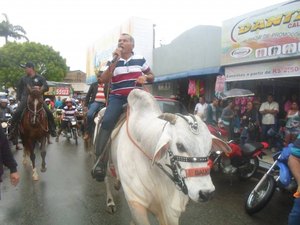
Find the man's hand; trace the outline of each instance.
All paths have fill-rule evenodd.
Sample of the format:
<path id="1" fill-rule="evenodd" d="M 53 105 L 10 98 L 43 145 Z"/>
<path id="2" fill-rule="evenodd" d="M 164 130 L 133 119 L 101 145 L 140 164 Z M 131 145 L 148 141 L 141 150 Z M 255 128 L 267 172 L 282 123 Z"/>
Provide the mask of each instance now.
<path id="1" fill-rule="evenodd" d="M 137 83 L 139 84 L 143 84 L 147 82 L 147 77 L 145 76 L 140 76 L 139 78 L 138 76 Z"/>
<path id="2" fill-rule="evenodd" d="M 18 173 L 19 172 L 13 172 L 15 173 L 11 173 L 10 176 L 10 180 L 12 185 L 15 186 L 18 184 L 20 177 Z"/>

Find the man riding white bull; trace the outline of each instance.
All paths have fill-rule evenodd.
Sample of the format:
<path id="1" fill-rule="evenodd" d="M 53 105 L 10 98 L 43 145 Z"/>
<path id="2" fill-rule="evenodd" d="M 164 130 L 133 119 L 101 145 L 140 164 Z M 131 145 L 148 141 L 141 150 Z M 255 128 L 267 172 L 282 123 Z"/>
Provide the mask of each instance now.
<path id="1" fill-rule="evenodd" d="M 111 81 L 111 91 L 109 97 L 109 103 L 104 115 L 99 134 L 96 140 L 96 155 L 97 159 L 92 171 L 92 177 L 101 182 L 104 180 L 106 172 L 107 160 L 105 157 L 100 157 L 102 154 L 112 131 L 119 117 L 123 111 L 123 105 L 127 103 L 127 95 L 138 85 L 144 84 L 146 82 L 153 82 L 154 76 L 144 57 L 134 54 L 133 50 L 134 46 L 134 38 L 128 34 L 124 33 L 120 35 L 118 42 L 118 46 L 113 53 L 113 59 L 107 69 L 101 75 L 103 82 L 107 83 Z"/>
<path id="2" fill-rule="evenodd" d="M 20 66 L 25 69 L 26 76 L 25 74 L 19 81 L 17 85 L 17 94 L 16 99 L 20 102 L 17 107 L 15 112 L 11 120 L 11 137 L 9 138 L 13 138 L 16 136 L 17 130 L 17 125 L 21 118 L 23 112 L 26 107 L 28 94 L 28 85 L 32 88 L 40 88 L 44 92 L 43 93 L 48 91 L 49 89 L 48 85 L 45 78 L 43 76 L 39 75 L 36 73 L 34 64 L 32 62 L 28 62 L 24 65 Z M 47 114 L 49 130 L 49 132 L 54 138 L 56 135 L 56 126 L 54 120 L 54 118 L 52 113 L 46 105 L 44 103 L 43 107 Z"/>

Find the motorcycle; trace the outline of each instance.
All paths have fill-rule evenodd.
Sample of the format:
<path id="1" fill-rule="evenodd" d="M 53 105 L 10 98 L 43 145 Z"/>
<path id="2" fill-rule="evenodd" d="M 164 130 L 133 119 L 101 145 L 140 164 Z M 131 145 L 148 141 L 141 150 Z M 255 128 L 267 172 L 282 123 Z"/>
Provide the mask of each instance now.
<path id="1" fill-rule="evenodd" d="M 281 152 L 278 152 L 273 155 L 274 162 L 267 172 L 264 175 L 248 196 L 245 205 L 245 210 L 249 215 L 253 215 L 253 214 L 258 212 L 264 208 L 268 203 L 271 199 L 277 187 L 280 189 L 290 191 L 288 192 L 293 192 L 297 189 L 297 184 L 290 171 L 288 165 L 288 158 L 290 154 L 293 144 L 289 144 L 288 146 L 283 148 Z"/>
<path id="2" fill-rule="evenodd" d="M 9 137 L 9 133 L 10 121 L 12 117 L 13 116 L 9 113 L 5 113 L 4 118 L 1 119 L 1 126 L 4 132 L 4 133 L 7 137 L 7 138 Z"/>
<path id="3" fill-rule="evenodd" d="M 77 126 L 77 121 L 75 117 L 73 117 L 68 119 L 68 125 L 64 132 L 65 136 L 69 142 L 72 137 L 75 141 L 75 144 L 78 145 L 78 141 Z"/>
<path id="4" fill-rule="evenodd" d="M 246 180 L 252 177 L 256 172 L 259 167 L 259 158 L 262 158 L 265 153 L 263 152 L 270 146 L 265 142 L 248 142 L 244 144 L 239 144 L 237 141 L 231 140 L 226 143 L 231 147 L 231 152 L 213 151 L 211 153 L 210 158 L 213 162 L 214 168 L 217 170 L 221 171 L 225 174 L 231 175 L 236 174 L 240 180 Z M 218 137 L 222 138 L 222 132 L 219 128 L 212 125 L 207 125 L 212 134 Z"/>
<path id="5" fill-rule="evenodd" d="M 77 108 L 77 112 L 76 117 L 78 125 L 78 131 L 80 131 L 80 134 L 84 134 L 84 117 L 85 119 L 84 111 L 82 107 L 83 106 L 78 106 Z"/>

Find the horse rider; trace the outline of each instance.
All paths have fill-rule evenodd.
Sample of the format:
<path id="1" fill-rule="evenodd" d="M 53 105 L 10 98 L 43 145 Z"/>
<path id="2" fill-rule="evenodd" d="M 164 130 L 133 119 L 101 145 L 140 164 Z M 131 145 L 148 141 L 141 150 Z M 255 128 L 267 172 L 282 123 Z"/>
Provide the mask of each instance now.
<path id="1" fill-rule="evenodd" d="M 26 107 L 28 94 L 28 90 L 27 86 L 29 85 L 32 88 L 41 88 L 42 92 L 44 93 L 48 91 L 49 89 L 46 79 L 42 76 L 37 74 L 35 70 L 35 67 L 33 62 L 28 62 L 24 65 L 20 65 L 21 67 L 25 69 L 26 76 L 25 74 L 19 81 L 17 85 L 17 98 L 16 98 L 20 103 L 17 108 L 14 114 L 13 115 L 11 122 L 11 137 L 12 139 L 15 135 L 16 137 L 17 129 L 17 125 L 21 118 L 23 112 Z M 44 102 L 43 107 L 46 112 L 48 120 L 49 128 L 49 132 L 52 137 L 56 137 L 56 126 L 54 120 L 53 114 L 52 113 L 46 105 Z"/>
<path id="2" fill-rule="evenodd" d="M 91 136 L 93 131 L 94 119 L 94 115 L 106 105 L 106 101 L 107 85 L 105 85 L 101 77 L 102 71 L 97 72 L 97 82 L 91 83 L 90 87 L 86 96 L 85 105 L 85 110 L 89 109 L 88 110 L 87 115 L 87 121 L 86 132 L 84 138 L 84 140 L 88 140 Z"/>
<path id="3" fill-rule="evenodd" d="M 106 175 L 107 157 L 102 157 L 107 142 L 114 127 L 123 111 L 123 105 L 127 103 L 127 97 L 131 90 L 146 82 L 151 82 L 154 80 L 154 76 L 144 57 L 140 55 L 135 55 L 133 51 L 134 45 L 134 38 L 128 34 L 124 33 L 120 35 L 118 42 L 118 46 L 113 53 L 113 59 L 109 64 L 106 70 L 101 75 L 103 82 L 108 83 L 111 81 L 111 88 L 109 96 L 109 103 L 104 114 L 99 133 L 96 140 L 96 155 L 97 159 L 92 171 L 92 177 L 100 182 L 104 181 L 105 175 Z"/>
<path id="4" fill-rule="evenodd" d="M 62 131 L 63 130 L 67 128 L 68 124 L 70 119 L 74 118 L 76 116 L 77 110 L 75 106 L 74 107 L 73 102 L 71 98 L 67 98 L 65 101 L 66 106 L 63 107 L 62 116 L 62 120 L 61 125 L 58 131 L 57 137 L 56 138 L 56 142 L 60 141 L 59 140 L 59 137 Z"/>

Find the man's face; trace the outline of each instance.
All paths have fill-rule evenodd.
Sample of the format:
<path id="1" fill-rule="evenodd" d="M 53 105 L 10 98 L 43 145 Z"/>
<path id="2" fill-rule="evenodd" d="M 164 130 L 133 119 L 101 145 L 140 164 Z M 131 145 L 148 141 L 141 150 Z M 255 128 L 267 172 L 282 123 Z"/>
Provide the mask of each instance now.
<path id="1" fill-rule="evenodd" d="M 98 83 L 103 83 L 103 81 L 101 77 L 101 75 L 98 75 L 97 77 Z"/>
<path id="2" fill-rule="evenodd" d="M 25 70 L 25 72 L 27 75 L 31 75 L 33 72 L 33 68 L 29 67 L 26 67 Z"/>
<path id="3" fill-rule="evenodd" d="M 267 100 L 270 104 L 273 100 L 273 96 L 269 95 L 267 98 Z"/>
<path id="4" fill-rule="evenodd" d="M 6 108 L 7 104 L 8 103 L 2 102 L 1 101 L 1 106 L 2 108 Z"/>
<path id="5" fill-rule="evenodd" d="M 131 53 L 134 47 L 134 43 L 131 40 L 130 36 L 128 35 L 121 35 L 118 41 L 118 47 L 122 48 L 122 53 Z"/>

